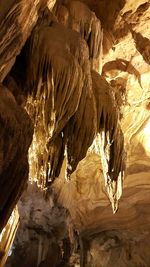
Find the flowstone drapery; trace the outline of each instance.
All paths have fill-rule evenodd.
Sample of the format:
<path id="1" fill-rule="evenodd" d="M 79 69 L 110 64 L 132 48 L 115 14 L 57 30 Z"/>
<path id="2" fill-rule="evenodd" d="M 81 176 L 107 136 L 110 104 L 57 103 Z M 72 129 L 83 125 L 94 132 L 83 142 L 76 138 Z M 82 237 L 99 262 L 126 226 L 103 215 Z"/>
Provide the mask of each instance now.
<path id="1" fill-rule="evenodd" d="M 91 59 L 97 58 L 100 61 L 100 49 L 92 48 L 93 53 L 89 50 L 91 46 L 95 41 L 96 36 L 99 36 L 99 47 L 101 44 L 101 34 L 97 32 L 97 26 L 92 26 L 95 21 L 100 24 L 100 22 L 87 7 L 79 2 L 72 2 L 75 11 L 81 4 L 83 10 L 87 15 L 82 23 L 86 27 L 89 18 L 88 38 L 86 34 L 82 34 L 82 28 L 78 27 L 78 32 L 74 31 L 73 23 L 68 27 L 57 22 L 56 18 L 47 8 L 43 11 L 36 26 L 33 31 L 22 53 L 25 60 L 25 65 L 24 69 L 25 73 L 23 90 L 27 97 L 27 102 L 26 107 L 31 118 L 34 124 L 34 136 L 29 155 L 30 167 L 30 175 L 31 179 L 37 179 L 39 185 L 46 189 L 53 181 L 59 175 L 65 154 L 67 158 L 66 176 L 69 180 L 71 174 L 75 171 L 79 161 L 83 159 L 91 146 L 98 133 L 101 135 L 101 155 L 104 159 L 105 163 L 104 171 L 107 188 L 107 192 L 112 203 L 114 212 L 117 208 L 117 202 L 121 195 L 121 190 L 118 191 L 118 178 L 122 187 L 122 183 L 124 170 L 124 142 L 122 133 L 119 124 L 118 109 L 110 85 L 96 71 L 92 71 Z M 81 25 L 79 16 L 78 26 Z M 15 67 L 17 70 L 17 62 Z"/>

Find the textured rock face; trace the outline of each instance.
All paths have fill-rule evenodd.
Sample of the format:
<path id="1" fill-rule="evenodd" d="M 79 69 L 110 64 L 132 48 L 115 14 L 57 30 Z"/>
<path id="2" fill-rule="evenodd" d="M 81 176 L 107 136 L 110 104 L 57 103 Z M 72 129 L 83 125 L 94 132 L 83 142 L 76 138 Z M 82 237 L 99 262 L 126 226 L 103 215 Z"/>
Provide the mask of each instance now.
<path id="1" fill-rule="evenodd" d="M 149 198 L 149 173 L 146 172 L 142 180 L 141 175 L 143 176 L 144 170 L 139 173 L 138 167 L 134 169 L 126 168 L 129 173 L 124 182 L 123 195 L 121 199 L 120 198 L 119 208 L 115 216 L 113 214 L 110 205 L 106 196 L 106 191 L 103 179 L 103 174 L 99 156 L 95 154 L 90 154 L 82 161 L 80 163 L 69 184 L 64 181 L 60 177 L 54 185 L 55 190 L 59 192 L 59 200 L 69 211 L 76 227 L 84 236 L 84 232 L 90 235 L 94 229 L 98 232 L 98 229 L 102 231 L 113 229 L 135 229 L 133 228 L 145 229 L 149 229 L 149 218 L 143 214 L 150 212 L 148 204 Z M 144 206 L 143 212 L 141 214 L 141 207 Z M 70 195 L 70 191 L 73 193 Z"/>
<path id="2" fill-rule="evenodd" d="M 118 231 L 117 232 L 113 231 L 109 231 L 107 232 L 103 232 L 100 236 L 96 236 L 94 240 L 90 242 L 89 248 L 88 258 L 88 262 L 87 266 L 91 267 L 114 266 L 124 267 L 127 266 L 131 267 L 134 266 L 149 266 L 150 262 L 150 259 L 148 250 L 150 237 L 148 232 L 135 232 L 134 234 L 130 232 L 122 233 Z"/>
<path id="3" fill-rule="evenodd" d="M 57 266 L 61 263 L 62 265 L 64 258 L 61 252 L 66 241 L 67 236 L 66 219 L 67 215 L 66 210 L 58 205 L 54 204 L 52 198 L 45 200 L 43 196 L 43 192 L 37 188 L 36 183 L 28 185 L 28 190 L 24 192 L 18 204 L 18 208 L 20 216 L 20 224 L 15 241 L 13 245 L 12 252 L 12 256 L 9 257 L 6 266 L 21 266 L 25 267 L 30 266 L 50 266 Z M 22 257 L 26 257 L 24 261 L 22 261 Z"/>
<path id="4" fill-rule="evenodd" d="M 55 185 L 58 192 L 60 202 L 68 208 L 70 212 L 76 228 L 81 232 L 85 240 L 85 251 L 88 250 L 87 261 L 87 266 L 149 266 L 150 263 L 147 248 L 149 240 L 149 177 L 149 105 L 149 89 L 150 83 L 149 70 L 149 46 L 150 32 L 148 27 L 150 10 L 149 3 L 144 1 L 127 1 L 122 7 L 121 12 L 117 11 L 118 16 L 116 21 L 112 15 L 113 22 L 109 24 L 109 15 L 107 21 L 103 21 L 103 14 L 98 13 L 98 6 L 103 3 L 105 5 L 105 1 L 95 2 L 95 6 L 89 1 L 88 3 L 91 8 L 96 11 L 97 16 L 101 18 L 102 24 L 104 28 L 104 49 L 102 74 L 108 79 L 113 87 L 117 102 L 120 107 L 121 124 L 125 138 L 127 157 L 127 166 L 123 190 L 123 195 L 119 204 L 119 209 L 115 215 L 112 214 L 106 195 L 105 189 L 102 178 L 102 168 L 97 155 L 89 155 L 84 161 L 80 163 L 76 172 L 73 176 L 70 184 L 59 185 L 61 178 Z M 115 5 L 109 3 L 113 5 L 111 12 L 115 9 Z M 69 191 L 74 192 L 70 197 Z M 101 234 L 97 237 L 100 230 Z M 115 228 L 114 232 L 110 231 Z"/>
<path id="5" fill-rule="evenodd" d="M 28 149 L 30 144 L 32 140 L 33 128 L 29 117 L 25 110 L 16 103 L 15 99 L 9 90 L 5 87 L 1 85 L 0 88 L 0 126 L 1 130 L 0 153 L 0 191 L 0 230 L 2 230 L 19 198 L 26 184 L 28 177 Z"/>
<path id="6" fill-rule="evenodd" d="M 22 103 L 21 99 L 22 91 L 20 95 L 20 99 L 17 98 L 17 85 L 8 77 L 6 81 L 4 82 L 8 88 L 4 87 L 1 83 L 0 88 L 0 134 L 1 138 L 0 143 L 0 185 L 1 190 L 0 195 L 0 231 L 2 230 L 19 198 L 26 184 L 28 177 L 28 149 L 32 141 L 33 129 L 31 121 L 26 111 L 20 106 Z M 14 63 L 17 55 L 20 53 L 21 49 L 29 36 L 38 18 L 38 11 L 47 3 L 40 1 L 28 1 L 27 3 L 24 1 L 8 1 L 6 5 L 6 1 L 1 1 L 0 6 L 0 60 L 0 81 L 2 82 Z M 53 6 L 54 2 L 48 2 L 49 5 Z"/>
<path id="7" fill-rule="evenodd" d="M 100 61 L 101 57 L 102 35 L 99 21 L 86 5 L 73 0 L 68 7 L 61 6 L 56 13 L 59 19 L 64 15 L 62 11 L 68 8 L 69 16 L 68 21 L 64 26 L 57 22 L 57 18 L 47 9 L 41 12 L 37 24 L 23 50 L 18 58 L 11 72 L 13 77 L 20 86 L 24 94 L 27 98 L 26 107 L 28 112 L 34 123 L 34 136 L 32 145 L 30 149 L 30 175 L 33 180 L 37 179 L 38 183 L 42 188 L 47 187 L 59 176 L 65 153 L 67 156 L 66 175 L 68 179 L 76 168 L 80 160 L 84 158 L 95 137 L 99 133 L 102 140 L 101 149 L 106 166 L 103 169 L 109 197 L 115 213 L 120 195 L 118 192 L 118 180 L 122 182 L 124 171 L 124 140 L 119 121 L 118 107 L 115 102 L 111 87 L 107 81 L 98 74 L 92 70 L 94 60 Z M 75 30 L 75 22 L 79 9 L 81 13 L 76 24 L 78 33 Z M 23 74 L 21 78 L 19 73 L 20 62 L 22 65 Z M 85 15 L 85 21 L 82 21 L 82 10 Z M 74 11 L 76 15 L 74 19 Z"/>
<path id="8" fill-rule="evenodd" d="M 19 225 L 19 215 L 17 207 L 15 207 L 5 227 L 1 233 L 0 236 L 0 266 L 4 266 L 7 260 L 8 254 L 10 249 L 12 245 Z"/>
<path id="9" fill-rule="evenodd" d="M 1 1 L 0 4 L 0 233 L 6 224 L 27 183 L 29 167 L 28 160 L 28 149 L 31 143 L 33 134 L 33 126 L 30 118 L 25 110 L 21 105 L 23 103 L 22 94 L 17 99 L 17 91 L 18 89 L 16 84 L 8 78 L 5 82 L 5 87 L 2 83 L 15 61 L 17 55 L 20 53 L 21 49 L 29 36 L 38 18 L 38 10 L 45 5 L 44 1 L 15 1 Z M 12 241 L 7 237 L 6 233 L 10 231 L 9 236 L 14 238 L 14 231 L 13 227 L 9 227 L 9 223 L 8 223 L 2 234 L 1 242 L 3 242 L 2 247 L 0 264 L 4 264 L 7 253 Z M 51 3 L 51 7 L 53 6 L 54 2 L 49 1 L 48 4 Z M 6 241 L 2 238 L 6 236 Z M 3 246 L 5 243 L 5 249 Z M 15 226 L 15 219 L 14 224 Z"/>
<path id="10" fill-rule="evenodd" d="M 30 159 L 32 163 L 32 175 L 40 177 L 39 183 L 45 182 L 44 175 L 48 174 L 49 178 L 55 178 L 58 163 L 64 149 L 62 142 L 65 132 L 62 124 L 62 114 L 66 115 L 66 109 L 63 114 L 56 113 L 56 129 L 51 128 L 54 117 L 52 104 L 48 94 L 46 96 L 47 88 L 58 89 L 55 100 L 56 106 L 63 106 L 63 94 L 59 95 L 60 91 L 65 92 L 64 88 L 70 87 L 69 73 L 74 73 L 71 93 L 78 86 L 78 91 L 82 96 L 83 84 L 89 92 L 92 79 L 89 69 L 99 70 L 103 77 L 93 80 L 93 84 L 102 84 L 102 79 L 107 79 L 113 97 L 107 106 L 103 102 L 102 107 L 98 104 L 97 115 L 103 114 L 100 120 L 106 130 L 110 126 L 109 133 L 113 133 L 113 126 L 119 117 L 125 140 L 125 145 L 127 153 L 127 165 L 122 195 L 117 213 L 113 215 L 109 199 L 117 200 L 121 197 L 122 189 L 122 178 L 111 184 L 111 192 L 105 186 L 105 182 L 103 162 L 99 152 L 99 138 L 96 139 L 85 159 L 81 160 L 86 155 L 86 150 L 81 154 L 83 143 L 86 139 L 90 121 L 90 104 L 76 107 L 70 106 L 72 113 L 68 113 L 66 117 L 71 134 L 69 136 L 70 161 L 73 167 L 72 155 L 78 156 L 79 163 L 75 172 L 71 174 L 71 181 L 65 182 L 66 157 L 63 163 L 59 178 L 55 180 L 52 189 L 58 202 L 68 210 L 67 215 L 65 210 L 45 201 L 42 194 L 32 185 L 19 203 L 20 215 L 22 222 L 16 238 L 14 252 L 7 262 L 8 266 L 22 266 L 21 260 L 24 252 L 27 260 L 24 266 L 75 266 L 74 254 L 70 259 L 70 246 L 68 242 L 68 236 L 72 245 L 76 239 L 80 250 L 80 266 L 97 267 L 126 267 L 150 267 L 149 247 L 150 233 L 149 205 L 150 181 L 149 169 L 150 145 L 149 137 L 150 129 L 150 91 L 150 66 L 150 32 L 149 27 L 150 5 L 148 1 L 141 0 L 135 1 L 109 1 L 105 0 L 99 1 L 83 0 L 85 1 L 59 1 L 53 10 L 58 20 L 64 26 L 60 26 L 53 16 L 50 20 L 41 16 L 41 33 L 44 37 L 38 41 L 39 27 L 31 39 L 36 49 L 31 49 L 33 58 L 27 62 L 30 70 L 27 76 L 30 88 L 35 90 L 28 100 L 28 111 L 33 120 L 36 131 L 31 149 Z M 28 168 L 27 157 L 27 151 L 31 141 L 32 129 L 30 119 L 21 106 L 26 100 L 23 92 L 17 94 L 10 76 L 4 82 L 10 91 L 1 86 L 0 101 L 0 118 L 5 127 L 1 127 L 0 160 L 0 185 L 0 199 L 1 227 L 3 227 L 20 195 L 27 179 Z M 12 10 L 15 1 L 8 1 L 10 9 L 8 14 L 8 7 L 2 0 L 3 13 L 0 17 L 0 36 L 3 36 L 0 48 L 0 81 L 5 78 L 35 24 L 38 18 L 38 10 L 44 6 L 47 2 L 35 1 L 33 5 L 29 1 L 19 1 Z M 117 150 L 112 150 L 112 161 L 117 170 L 121 164 L 122 160 L 118 151 L 122 151 L 121 135 L 117 135 Z M 58 135 L 52 147 L 49 138 L 53 129 L 56 134 L 58 129 L 63 129 L 63 135 Z M 117 113 L 110 122 L 106 114 L 116 114 L 112 99 L 114 99 L 117 109 Z M 62 72 L 63 67 L 70 65 L 69 72 Z M 49 60 L 43 68 L 43 63 L 48 53 Z M 60 35 L 53 34 L 56 29 L 62 29 Z M 43 28 L 47 33 L 51 33 L 51 39 L 44 35 Z M 35 56 L 40 50 L 44 58 Z M 46 69 L 48 77 L 43 75 L 42 68 Z M 51 106 L 51 117 L 46 116 Z M 10 46 L 10 40 L 12 40 L 12 50 L 8 53 Z M 63 60 L 63 64 L 59 65 L 59 56 Z M 87 114 L 80 112 L 84 106 Z M 48 66 L 49 62 L 53 67 L 53 72 Z M 64 251 L 67 255 L 63 257 L 60 251 Z M 48 38 L 47 46 L 43 46 L 43 39 L 45 43 Z M 48 2 L 51 9 L 54 2 Z M 74 116 L 75 110 L 79 108 L 79 112 Z M 47 156 L 51 153 L 51 163 Z M 79 131 L 74 132 L 76 124 Z M 116 211 L 115 202 L 111 201 Z M 88 140 L 87 148 L 92 142 Z M 23 24 L 25 16 L 28 20 Z M 72 30 L 79 32 L 70 34 Z M 5 26 L 11 25 L 10 30 Z M 37 92 L 34 84 L 38 85 Z M 14 20 L 16 27 L 12 26 Z M 55 250 L 56 256 L 52 258 Z M 6 50 L 2 49 L 6 44 Z M 54 79 L 50 79 L 53 73 Z M 62 101 L 57 102 L 59 97 Z M 10 189 L 8 194 L 8 183 Z M 47 49 L 51 45 L 51 50 Z M 100 94 L 100 99 L 104 96 Z M 77 104 L 79 99 L 77 94 Z M 69 122 L 73 114 L 73 119 Z M 13 164 L 13 174 L 11 168 Z M 72 137 L 75 132 L 75 138 Z"/>
<path id="11" fill-rule="evenodd" d="M 47 3 L 50 8 L 52 8 L 55 2 L 50 0 L 49 1 L 41 0 L 30 1 L 18 0 L 11 0 L 7 1 L 2 0 L 0 4 L 0 36 L 1 40 L 0 47 L 0 82 L 4 79 L 10 70 L 14 63 L 17 55 L 20 53 L 21 49 L 25 43 L 37 21 L 38 17 L 38 13 L 39 9 L 43 7 Z"/>

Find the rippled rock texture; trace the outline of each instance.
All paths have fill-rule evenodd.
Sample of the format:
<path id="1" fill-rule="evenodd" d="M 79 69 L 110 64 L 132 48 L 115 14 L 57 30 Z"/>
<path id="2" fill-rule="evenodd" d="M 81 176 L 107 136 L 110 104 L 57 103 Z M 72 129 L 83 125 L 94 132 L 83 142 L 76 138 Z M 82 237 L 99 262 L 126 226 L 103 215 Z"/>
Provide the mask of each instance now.
<path id="1" fill-rule="evenodd" d="M 150 114 L 150 32 L 149 28 L 150 2 L 144 0 L 132 1 L 118 0 L 114 2 L 107 0 L 57 1 L 53 9 L 54 1 L 21 1 L 9 0 L 7 4 L 3 0 L 0 4 L 0 79 L 0 113 L 0 221 L 1 230 L 7 221 L 25 186 L 28 178 L 28 162 L 27 155 L 29 146 L 32 141 L 29 153 L 30 173 L 30 182 L 36 180 L 38 185 L 44 190 L 47 199 L 46 203 L 42 192 L 34 184 L 29 186 L 19 203 L 21 223 L 16 237 L 14 250 L 7 263 L 9 267 L 22 265 L 21 261 L 23 252 L 27 260 L 23 266 L 54 266 L 121 267 L 150 267 L 149 251 L 150 229 L 149 209 L 150 199 L 150 160 Z"/>

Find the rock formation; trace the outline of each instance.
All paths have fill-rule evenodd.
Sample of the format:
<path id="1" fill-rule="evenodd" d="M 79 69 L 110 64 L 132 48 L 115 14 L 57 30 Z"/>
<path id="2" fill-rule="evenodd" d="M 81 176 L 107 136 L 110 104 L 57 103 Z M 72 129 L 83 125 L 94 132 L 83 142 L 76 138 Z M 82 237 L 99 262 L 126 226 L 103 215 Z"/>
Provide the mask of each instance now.
<path id="1" fill-rule="evenodd" d="M 8 253 L 9 257 L 6 266 L 46 266 L 56 267 L 60 266 L 103 267 L 124 266 L 137 267 L 150 267 L 150 260 L 148 251 L 150 230 L 149 225 L 149 169 L 150 143 L 149 139 L 150 123 L 150 95 L 149 91 L 150 33 L 149 28 L 150 2 L 145 0 L 131 1 L 119 0 L 115 1 L 69 0 L 38 0 L 30 1 L 2 0 L 0 4 L 0 133 L 0 232 L 0 266 L 4 266 Z M 20 224 L 16 235 L 18 224 L 18 217 L 15 206 L 18 202 Z M 15 234 L 16 238 L 10 252 L 9 251 Z M 27 261 L 21 262 L 24 254 Z M 14 216 L 10 216 L 14 208 Z"/>

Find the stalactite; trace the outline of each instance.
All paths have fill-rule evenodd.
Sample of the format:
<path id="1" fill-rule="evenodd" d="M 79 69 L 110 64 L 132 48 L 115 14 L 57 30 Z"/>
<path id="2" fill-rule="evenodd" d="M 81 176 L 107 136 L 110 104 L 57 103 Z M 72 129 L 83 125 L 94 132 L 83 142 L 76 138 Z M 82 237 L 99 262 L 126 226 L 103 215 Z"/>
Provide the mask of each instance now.
<path id="1" fill-rule="evenodd" d="M 56 19 L 47 8 L 42 13 L 34 30 L 24 49 L 26 61 L 26 67 L 25 71 L 26 75 L 26 82 L 23 91 L 28 92 L 26 108 L 34 123 L 34 135 L 32 144 L 29 155 L 30 167 L 30 179 L 36 179 L 41 187 L 46 187 L 52 183 L 56 177 L 58 177 L 61 169 L 65 152 L 68 160 L 67 167 L 67 177 L 69 178 L 78 165 L 79 161 L 83 159 L 97 134 L 100 132 L 103 137 L 102 148 L 107 166 L 104 170 L 107 185 L 112 186 L 112 181 L 116 182 L 122 169 L 122 161 L 123 141 L 120 129 L 118 125 L 118 113 L 117 106 L 107 82 L 97 73 L 93 71 L 91 73 L 90 56 L 94 59 L 98 55 L 93 45 L 92 52 L 87 47 L 97 40 L 93 36 L 97 36 L 96 29 L 92 32 L 95 15 L 83 4 L 83 12 L 85 12 L 84 22 L 79 15 L 77 26 L 81 26 L 79 22 L 83 22 L 84 28 L 89 21 L 88 29 L 84 29 L 83 35 L 80 27 L 79 33 L 56 22 Z M 76 16 L 81 3 L 72 1 L 69 5 L 72 6 Z M 111 201 L 115 198 L 116 188 L 112 194 Z M 111 196 L 112 189 L 109 194 Z"/>
<path id="2" fill-rule="evenodd" d="M 52 143 L 51 142 L 47 144 L 48 155 L 47 164 L 45 164 L 47 169 L 46 170 L 46 186 L 47 186 L 52 183 L 56 176 L 57 177 L 58 177 L 63 163 L 65 150 L 65 138 L 63 132 L 62 132 L 54 139 Z"/>
<path id="3" fill-rule="evenodd" d="M 36 163 L 35 161 L 34 168 L 36 169 L 35 165 L 37 165 L 37 171 L 33 172 L 38 174 L 39 180 L 42 180 L 42 175 L 45 181 L 44 184 L 45 186 L 57 176 L 59 175 L 63 159 L 65 144 L 70 138 L 70 132 L 68 138 L 66 137 L 67 127 L 72 127 L 74 120 L 77 120 L 78 106 L 83 114 L 84 108 L 90 102 L 92 113 L 92 122 L 94 126 L 95 111 L 94 102 L 91 89 L 91 79 L 89 57 L 88 48 L 84 40 L 82 40 L 79 34 L 59 24 L 51 19 L 51 12 L 50 15 L 50 19 L 43 20 L 43 25 L 41 21 L 40 21 L 33 33 L 26 48 L 26 52 L 28 56 L 27 63 L 27 86 L 29 93 L 27 105 L 27 109 L 34 122 L 35 127 L 34 138 L 37 149 L 31 148 L 30 158 L 36 158 L 32 155 L 36 154 L 37 159 L 41 159 Z M 91 137 L 91 141 L 88 140 L 81 156 L 81 145 L 76 154 L 77 153 L 76 166 L 80 159 L 84 157 L 88 148 L 92 141 L 92 134 Z M 70 144 L 71 151 L 75 153 L 75 149 L 74 144 Z M 94 128 L 92 125 L 93 135 L 94 133 Z M 50 39 L 46 37 L 50 35 Z M 82 126 L 80 122 L 79 128 Z M 46 12 L 46 17 L 49 15 Z M 34 176 L 37 174 L 31 174 Z M 83 106 L 80 104 L 82 102 Z"/>
<path id="4" fill-rule="evenodd" d="M 59 5 L 56 12 L 56 15 L 61 23 L 67 26 L 67 27 L 80 33 L 81 37 L 87 42 L 89 49 L 89 55 L 92 66 L 93 68 L 96 63 L 97 60 L 97 68 L 102 54 L 102 49 L 103 33 L 100 20 L 96 17 L 95 13 L 90 10 L 87 5 L 79 1 L 69 1 L 68 3 L 63 5 Z"/>
<path id="5" fill-rule="evenodd" d="M 73 117 L 72 117 L 67 125 L 69 134 L 68 135 L 67 145 L 68 167 L 68 173 L 72 173 L 76 168 L 80 160 L 82 160 L 86 155 L 88 149 L 91 145 L 96 135 L 96 120 L 97 116 L 96 111 L 96 106 L 95 99 L 93 94 L 92 87 L 86 86 L 85 85 L 81 96 L 81 98 L 80 103 L 78 109 Z"/>
<path id="6" fill-rule="evenodd" d="M 70 32 L 67 33 L 65 29 L 56 23 L 53 27 L 40 27 L 39 31 L 34 33 L 32 37 L 31 44 L 31 50 L 30 58 L 28 64 L 28 87 L 31 88 L 32 94 L 36 101 L 41 104 L 41 99 L 44 103 L 43 108 L 44 125 L 46 129 L 51 137 L 58 134 L 63 128 L 69 119 L 75 112 L 78 106 L 79 101 L 82 90 L 82 70 L 79 64 L 73 54 L 74 51 L 70 51 L 72 46 L 80 47 L 79 41 L 79 36 L 75 34 L 75 35 L 70 36 L 70 41 L 67 36 Z M 47 118 L 47 109 L 49 109 L 50 118 Z M 73 102 L 69 101 L 72 97 L 75 98 Z M 41 55 L 41 51 L 43 47 L 43 42 L 45 46 Z M 37 43 L 36 38 L 39 38 L 39 43 Z M 34 47 L 34 42 L 36 42 L 36 47 Z M 49 40 L 46 36 L 50 36 Z M 75 44 L 72 44 L 74 40 Z"/>
<path id="7" fill-rule="evenodd" d="M 97 130 L 101 135 L 101 139 L 100 148 L 102 159 L 103 169 L 107 190 L 114 212 L 117 210 L 118 205 L 118 201 L 121 195 L 122 189 L 122 184 L 124 175 L 125 165 L 124 139 L 120 126 L 118 118 L 118 109 L 115 103 L 111 88 L 104 78 L 97 73 L 93 71 L 92 73 L 93 87 L 94 92 L 96 101 L 97 109 Z"/>

